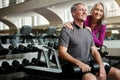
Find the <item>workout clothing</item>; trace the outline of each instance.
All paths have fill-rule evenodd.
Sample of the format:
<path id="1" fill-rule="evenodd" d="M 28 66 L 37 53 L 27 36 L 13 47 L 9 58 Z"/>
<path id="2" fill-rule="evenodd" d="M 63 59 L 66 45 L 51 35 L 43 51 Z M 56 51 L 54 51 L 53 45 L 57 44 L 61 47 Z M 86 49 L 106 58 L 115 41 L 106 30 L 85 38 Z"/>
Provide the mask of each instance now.
<path id="1" fill-rule="evenodd" d="M 73 22 L 73 27 L 74 29 L 72 30 L 66 27 L 62 27 L 64 28 L 62 29 L 59 41 L 59 45 L 62 46 L 66 47 L 67 48 L 67 52 L 72 56 L 75 58 L 80 60 L 84 62 L 87 62 L 91 60 L 90 51 L 91 46 L 95 45 L 94 44 L 93 38 L 90 30 L 86 28 L 85 29 L 85 25 L 83 29 L 82 29 L 74 23 Z"/>
<path id="2" fill-rule="evenodd" d="M 105 37 L 106 31 L 106 25 L 104 24 L 99 24 L 101 25 L 97 25 L 95 28 L 95 29 L 92 30 L 92 33 L 95 45 L 98 47 L 100 47 L 104 44 L 103 43 Z M 85 20 L 84 25 L 90 27 L 92 29 L 91 25 L 92 27 L 92 15 L 88 15 L 90 16 L 87 16 L 86 21 Z"/>

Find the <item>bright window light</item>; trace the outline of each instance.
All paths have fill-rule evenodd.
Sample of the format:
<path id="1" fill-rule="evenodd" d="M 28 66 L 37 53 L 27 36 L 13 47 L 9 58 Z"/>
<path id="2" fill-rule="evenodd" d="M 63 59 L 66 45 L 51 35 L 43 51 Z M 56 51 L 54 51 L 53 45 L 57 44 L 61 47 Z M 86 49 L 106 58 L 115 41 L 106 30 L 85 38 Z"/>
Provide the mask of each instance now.
<path id="1" fill-rule="evenodd" d="M 117 30 L 112 30 L 112 33 L 115 34 L 119 34 L 119 31 Z"/>

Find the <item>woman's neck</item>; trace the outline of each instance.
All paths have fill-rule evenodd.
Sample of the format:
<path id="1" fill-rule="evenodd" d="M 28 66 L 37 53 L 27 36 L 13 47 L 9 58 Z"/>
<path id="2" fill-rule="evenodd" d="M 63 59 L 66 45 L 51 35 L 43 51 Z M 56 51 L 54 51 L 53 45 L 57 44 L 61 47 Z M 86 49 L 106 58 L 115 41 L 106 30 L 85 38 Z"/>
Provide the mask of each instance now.
<path id="1" fill-rule="evenodd" d="M 95 24 L 97 25 L 98 22 L 99 21 L 94 18 L 92 18 L 92 24 L 96 25 Z"/>
<path id="2" fill-rule="evenodd" d="M 91 28 L 93 31 L 96 27 L 98 22 L 96 22 L 98 21 L 92 18 Z"/>

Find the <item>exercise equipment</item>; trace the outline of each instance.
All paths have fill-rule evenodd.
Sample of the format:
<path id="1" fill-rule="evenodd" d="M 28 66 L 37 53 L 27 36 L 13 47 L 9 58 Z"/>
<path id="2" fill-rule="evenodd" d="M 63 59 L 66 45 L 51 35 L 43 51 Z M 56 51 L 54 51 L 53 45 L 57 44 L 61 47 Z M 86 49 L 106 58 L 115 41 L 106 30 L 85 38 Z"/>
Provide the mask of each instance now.
<path id="1" fill-rule="evenodd" d="M 15 68 L 13 66 L 9 65 L 10 64 L 6 61 L 3 61 L 1 65 L 2 69 L 3 69 L 3 73 L 6 74 L 15 72 Z"/>
<path id="2" fill-rule="evenodd" d="M 20 51 L 18 47 L 13 45 L 9 45 L 8 49 L 9 49 L 11 54 L 15 54 L 20 53 Z"/>
<path id="3" fill-rule="evenodd" d="M 108 59 L 108 63 L 113 66 L 119 68 L 120 68 L 120 64 L 119 66 L 120 62 L 120 56 L 115 56 L 111 55 L 113 56 L 109 55 L 109 52 L 107 46 L 103 45 L 102 45 L 98 51 L 99 51 L 102 58 L 104 58 Z M 118 61 L 119 62 L 112 63 L 112 60 Z"/>
<path id="4" fill-rule="evenodd" d="M 23 59 L 21 65 L 20 62 L 17 60 L 13 60 L 12 63 L 13 68 L 14 66 L 15 72 L 23 71 L 24 66 L 29 65 L 31 65 L 30 61 L 27 59 Z"/>
<path id="5" fill-rule="evenodd" d="M 38 47 L 33 46 L 32 44 L 28 44 L 27 47 L 30 52 L 34 52 L 41 51 Z"/>
<path id="6" fill-rule="evenodd" d="M 0 45 L 0 55 L 5 55 L 9 53 L 9 50 L 8 49 L 3 47 L 1 43 Z"/>
<path id="7" fill-rule="evenodd" d="M 54 63 L 56 64 L 55 55 L 53 52 L 53 50 L 49 49 L 50 48 L 52 48 L 55 49 L 54 46 L 55 44 L 53 42 L 49 42 L 48 45 L 48 47 L 49 47 L 49 48 L 47 48 L 46 46 L 47 50 L 48 49 L 48 56 L 49 60 Z"/>
<path id="8" fill-rule="evenodd" d="M 18 60 L 13 60 L 12 63 L 13 68 L 14 66 L 15 72 L 19 71 L 19 67 L 20 63 Z"/>
<path id="9" fill-rule="evenodd" d="M 25 66 L 24 71 L 25 72 L 29 75 L 34 77 L 38 77 L 44 79 L 51 80 L 54 79 L 52 80 L 57 79 L 62 79 L 60 80 L 65 79 L 80 79 L 81 77 L 79 76 L 84 74 L 79 70 L 81 69 L 75 66 L 74 68 L 72 65 L 65 65 L 67 66 L 62 66 L 62 69 L 50 68 L 35 66 Z M 98 67 L 96 63 L 93 67 L 96 67 L 96 71 L 97 70 L 99 69 L 99 65 Z M 94 70 L 95 68 L 91 69 Z"/>
<path id="10" fill-rule="evenodd" d="M 2 67 L 0 67 L 0 75 L 4 74 L 4 71 Z"/>
<path id="11" fill-rule="evenodd" d="M 66 64 L 60 64 L 57 53 L 56 54 L 56 50 L 50 47 L 46 46 L 43 46 L 46 48 L 52 50 L 55 55 L 56 65 L 57 66 L 53 68 L 51 67 L 47 67 L 35 66 L 31 65 L 29 66 L 25 66 L 23 71 L 29 75 L 35 77 L 39 77 L 41 79 L 52 80 L 56 79 L 60 80 L 64 79 L 62 80 L 67 79 L 81 79 L 80 75 L 81 77 L 84 73 L 81 72 L 80 68 L 74 65 L 68 63 Z M 99 71 L 99 65 L 96 63 L 90 63 L 90 65 L 92 68 L 92 73 L 96 73 L 94 72 Z M 105 68 L 108 69 L 111 67 L 109 65 L 105 65 Z"/>
<path id="12" fill-rule="evenodd" d="M 5 55 L 9 53 L 9 50 L 6 48 L 2 48 L 4 49 L 0 49 L 0 55 Z"/>
<path id="13" fill-rule="evenodd" d="M 32 27 L 27 25 L 26 25 L 22 26 L 22 28 L 20 30 L 20 32 L 21 36 L 19 36 L 23 39 L 22 43 L 30 42 L 32 42 L 30 43 L 34 45 L 34 41 L 32 40 L 33 38 L 32 34 L 31 36 L 32 31 Z"/>
<path id="14" fill-rule="evenodd" d="M 37 34 L 37 38 L 39 45 L 49 45 L 49 42 L 53 42 L 54 44 L 57 43 L 58 43 L 58 36 L 54 33 L 56 32 L 56 28 L 54 27 L 48 27 L 45 31 L 45 32 L 38 35 Z M 53 44 L 53 46 L 54 46 L 54 45 Z M 56 48 L 56 47 L 55 46 L 55 48 Z"/>
<path id="15" fill-rule="evenodd" d="M 109 53 L 107 46 L 103 45 L 98 49 L 98 50 L 102 58 L 103 57 L 104 57 L 108 55 Z"/>
<path id="16" fill-rule="evenodd" d="M 47 46 L 42 46 L 47 49 L 48 49 L 48 53 L 50 51 L 52 53 L 49 53 L 54 55 L 54 61 L 55 59 L 54 63 L 55 62 L 57 66 L 56 66 L 59 70 L 61 68 L 59 58 L 57 53 L 55 49 L 51 47 Z M 48 59 L 48 62 L 50 62 L 50 59 Z"/>
<path id="17" fill-rule="evenodd" d="M 23 68 L 28 65 L 30 65 L 30 61 L 27 59 L 23 59 L 22 62 L 18 67 L 18 71 L 23 71 Z"/>
<path id="18" fill-rule="evenodd" d="M 31 64 L 30 63 L 28 59 L 23 59 L 22 62 L 22 64 L 27 65 Z"/>
<path id="19" fill-rule="evenodd" d="M 44 62 L 43 62 L 36 58 L 32 58 L 31 63 L 31 65 L 44 67 L 47 67 L 47 64 Z"/>
<path id="20" fill-rule="evenodd" d="M 19 45 L 18 46 L 20 53 L 24 53 L 31 52 L 28 50 L 30 49 L 25 46 L 21 44 Z"/>

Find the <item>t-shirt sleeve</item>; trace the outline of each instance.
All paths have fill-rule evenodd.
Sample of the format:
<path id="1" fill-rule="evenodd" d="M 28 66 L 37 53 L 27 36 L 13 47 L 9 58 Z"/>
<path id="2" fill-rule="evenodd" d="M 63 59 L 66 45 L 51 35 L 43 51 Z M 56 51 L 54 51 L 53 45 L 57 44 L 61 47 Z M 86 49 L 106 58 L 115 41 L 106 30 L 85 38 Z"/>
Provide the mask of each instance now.
<path id="1" fill-rule="evenodd" d="M 68 28 L 63 27 L 60 33 L 59 40 L 59 46 L 61 46 L 68 47 L 70 38 L 69 39 Z"/>

